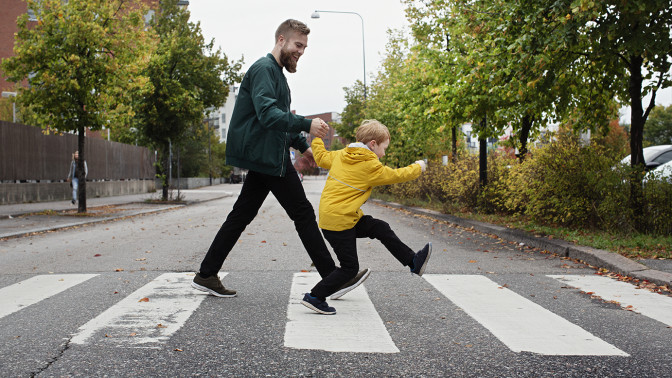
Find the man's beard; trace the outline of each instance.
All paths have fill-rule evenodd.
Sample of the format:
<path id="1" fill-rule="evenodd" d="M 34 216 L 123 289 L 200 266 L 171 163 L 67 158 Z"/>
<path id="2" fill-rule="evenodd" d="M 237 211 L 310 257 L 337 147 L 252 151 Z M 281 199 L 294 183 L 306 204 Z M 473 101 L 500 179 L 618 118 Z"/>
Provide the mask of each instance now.
<path id="1" fill-rule="evenodd" d="M 295 73 L 296 71 L 297 63 L 289 52 L 283 48 L 280 52 L 280 61 L 281 63 L 287 71 L 291 73 Z"/>

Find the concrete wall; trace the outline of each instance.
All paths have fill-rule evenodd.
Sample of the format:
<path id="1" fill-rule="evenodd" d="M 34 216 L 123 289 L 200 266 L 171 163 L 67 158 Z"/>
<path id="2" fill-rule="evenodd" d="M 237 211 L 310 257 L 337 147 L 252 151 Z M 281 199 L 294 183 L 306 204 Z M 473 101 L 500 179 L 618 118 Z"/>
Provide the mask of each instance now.
<path id="1" fill-rule="evenodd" d="M 59 182 L 55 183 L 0 183 L 0 205 L 33 202 L 41 202 L 71 200 L 72 196 L 72 190 L 69 183 L 65 182 Z M 155 180 L 126 180 L 124 181 L 95 181 L 86 183 L 87 194 L 87 198 L 105 197 L 152 192 L 156 190 Z"/>
<path id="2" fill-rule="evenodd" d="M 179 189 L 191 189 L 203 187 L 210 185 L 210 179 L 207 177 L 204 178 L 200 177 L 192 177 L 190 178 L 180 178 L 179 183 Z M 228 182 L 226 178 L 212 178 L 212 185 L 217 185 L 222 184 Z M 178 187 L 178 180 L 174 177 L 172 181 L 172 187 L 177 190 Z M 157 189 L 160 188 L 160 181 L 157 185 Z"/>

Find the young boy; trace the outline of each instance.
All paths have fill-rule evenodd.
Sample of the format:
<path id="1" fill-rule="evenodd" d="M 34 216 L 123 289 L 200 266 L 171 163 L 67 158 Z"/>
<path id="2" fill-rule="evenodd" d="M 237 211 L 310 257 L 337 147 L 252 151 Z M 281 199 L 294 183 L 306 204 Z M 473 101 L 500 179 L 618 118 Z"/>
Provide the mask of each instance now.
<path id="1" fill-rule="evenodd" d="M 321 197 L 319 207 L 319 225 L 325 238 L 331 245 L 340 263 L 340 267 L 321 280 L 310 292 L 305 294 L 301 304 L 319 313 L 328 315 L 335 314 L 336 310 L 327 304 L 326 298 L 338 291 L 347 282 L 357 275 L 359 268 L 356 245 L 356 239 L 366 237 L 380 240 L 396 259 L 405 266 L 409 266 L 412 274 L 422 275 L 431 253 L 431 242 L 416 253 L 401 241 L 386 222 L 363 214 L 361 207 L 369 198 L 373 187 L 409 181 L 418 177 L 426 166 L 424 161 L 420 160 L 404 168 L 394 169 L 385 166 L 378 160 L 383 157 L 390 142 L 390 135 L 386 126 L 376 120 L 365 120 L 356 132 L 356 142 L 339 151 L 326 151 L 323 141 L 319 138 L 315 138 L 312 143 L 313 156 L 318 166 L 330 170 Z"/>

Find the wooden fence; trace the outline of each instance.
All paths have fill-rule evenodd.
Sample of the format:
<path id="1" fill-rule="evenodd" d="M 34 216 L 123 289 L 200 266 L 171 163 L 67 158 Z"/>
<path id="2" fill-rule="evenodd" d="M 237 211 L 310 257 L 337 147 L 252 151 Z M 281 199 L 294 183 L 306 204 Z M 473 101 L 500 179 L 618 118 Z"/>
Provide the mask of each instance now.
<path id="1" fill-rule="evenodd" d="M 73 152 L 77 150 L 77 135 L 73 134 L 51 135 L 44 135 L 41 128 L 8 122 L 0 121 L 0 181 L 5 183 L 30 181 L 45 182 L 61 181 L 66 179 L 68 174 Z M 85 158 L 88 168 L 87 180 L 111 180 L 154 179 L 155 175 L 154 163 L 155 159 L 154 154 L 146 148 L 98 139 L 85 138 Z"/>

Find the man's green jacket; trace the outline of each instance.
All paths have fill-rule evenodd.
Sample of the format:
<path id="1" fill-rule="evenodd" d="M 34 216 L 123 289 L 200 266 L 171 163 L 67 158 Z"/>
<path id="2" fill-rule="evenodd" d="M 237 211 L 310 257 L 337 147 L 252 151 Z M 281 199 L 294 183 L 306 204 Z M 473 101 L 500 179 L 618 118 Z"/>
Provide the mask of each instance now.
<path id="1" fill-rule="evenodd" d="M 226 157 L 226 164 L 270 175 L 284 177 L 286 173 L 286 165 L 289 158 L 289 146 L 303 152 L 309 147 L 305 138 L 299 133 L 310 130 L 311 120 L 292 113 L 290 108 L 291 98 L 289 87 L 281 67 L 271 53 L 255 62 L 246 73 L 241 84 L 234 108 L 227 136 Z"/>

